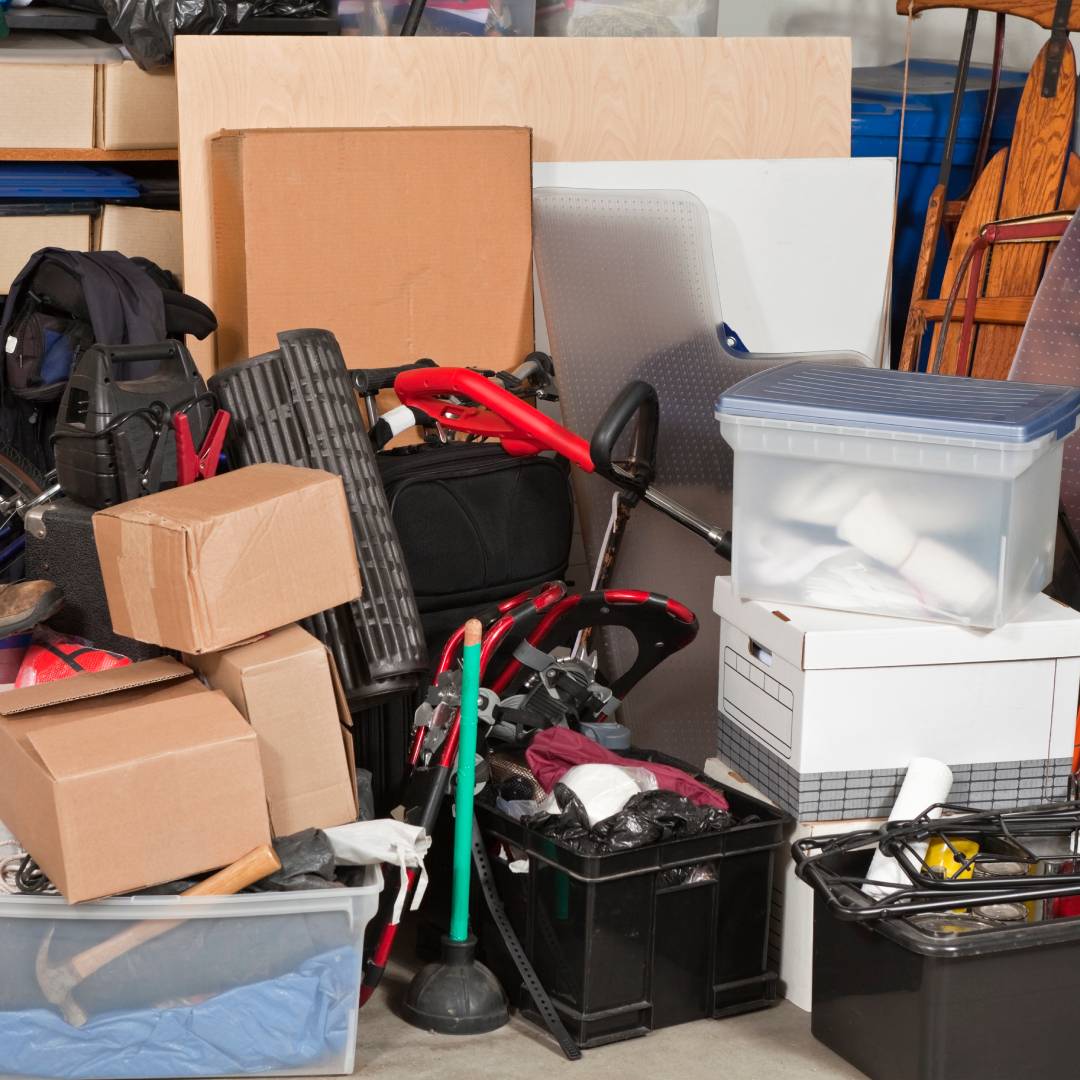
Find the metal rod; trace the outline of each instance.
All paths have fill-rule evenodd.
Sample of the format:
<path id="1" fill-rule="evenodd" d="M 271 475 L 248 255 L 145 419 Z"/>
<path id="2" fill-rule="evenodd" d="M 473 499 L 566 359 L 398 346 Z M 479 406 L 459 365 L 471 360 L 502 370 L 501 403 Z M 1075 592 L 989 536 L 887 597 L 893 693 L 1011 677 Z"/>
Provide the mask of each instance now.
<path id="1" fill-rule="evenodd" d="M 955 146 L 963 104 L 963 97 L 968 78 L 978 16 L 978 10 L 972 9 L 967 13 L 964 31 L 954 84 L 950 117 L 938 179 L 938 184 L 944 188 L 944 195 L 947 199 L 947 191 L 953 160 Z"/>
<path id="2" fill-rule="evenodd" d="M 1005 15 L 1001 13 L 996 15 L 994 45 L 990 81 L 978 146 L 973 166 L 971 183 L 968 188 L 969 194 L 984 168 L 988 157 L 993 125 L 995 121 L 999 92 L 1005 32 Z"/>

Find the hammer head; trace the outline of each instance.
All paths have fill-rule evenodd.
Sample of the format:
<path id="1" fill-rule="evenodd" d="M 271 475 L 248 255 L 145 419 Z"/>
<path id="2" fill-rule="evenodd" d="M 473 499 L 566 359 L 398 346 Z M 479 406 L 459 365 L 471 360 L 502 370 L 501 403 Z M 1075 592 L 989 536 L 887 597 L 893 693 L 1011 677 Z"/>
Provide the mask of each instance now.
<path id="1" fill-rule="evenodd" d="M 36 977 L 43 994 L 48 1001 L 59 1008 L 66 1022 L 75 1027 L 82 1027 L 88 1021 L 88 1016 L 73 998 L 74 988 L 82 981 L 69 964 L 50 965 L 49 960 L 49 952 L 55 928 L 49 928 L 36 955 L 35 968 Z"/>

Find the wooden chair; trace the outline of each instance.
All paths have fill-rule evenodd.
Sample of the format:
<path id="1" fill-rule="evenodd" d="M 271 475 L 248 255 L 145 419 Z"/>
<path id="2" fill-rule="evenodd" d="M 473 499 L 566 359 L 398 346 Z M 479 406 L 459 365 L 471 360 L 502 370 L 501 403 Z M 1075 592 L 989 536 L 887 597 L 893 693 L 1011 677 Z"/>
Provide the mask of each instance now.
<path id="1" fill-rule="evenodd" d="M 1080 0 L 914 0 L 913 13 L 940 7 L 968 8 L 970 33 L 965 35 L 966 65 L 978 10 L 1025 17 L 1053 31 L 1027 78 L 1011 144 L 990 158 L 966 198 L 948 203 L 943 182 L 934 190 L 929 203 L 899 366 L 904 370 L 916 369 L 926 328 L 933 327 L 930 355 L 946 357 L 942 372 L 1006 379 L 1052 245 L 996 243 L 985 260 L 965 261 L 965 256 L 990 222 L 1074 210 L 1080 205 L 1080 158 L 1070 150 L 1076 106 L 1076 59 L 1067 35 L 1070 30 L 1080 30 Z M 945 219 L 957 221 L 938 298 L 929 296 L 929 278 Z M 963 356 L 958 356 L 962 323 L 974 296 L 973 330 Z M 956 285 L 961 296 L 946 317 L 947 297 Z M 907 15 L 910 0 L 898 0 L 897 11 Z M 965 276 L 978 275 L 974 284 Z"/>

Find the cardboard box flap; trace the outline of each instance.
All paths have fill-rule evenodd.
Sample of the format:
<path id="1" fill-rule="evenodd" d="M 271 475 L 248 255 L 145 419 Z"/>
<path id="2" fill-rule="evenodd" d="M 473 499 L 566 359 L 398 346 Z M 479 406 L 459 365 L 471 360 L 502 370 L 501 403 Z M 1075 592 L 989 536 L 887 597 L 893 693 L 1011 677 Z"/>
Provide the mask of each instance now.
<path id="1" fill-rule="evenodd" d="M 221 693 L 208 691 L 197 695 L 156 704 L 151 708 L 141 708 L 136 704 L 122 712 L 96 716 L 32 732 L 26 738 L 54 780 L 64 780 L 120 767 L 129 768 L 133 763 L 163 756 L 174 756 L 193 749 L 204 750 L 209 746 L 231 743 L 238 739 L 255 739 L 252 730 Z"/>
<path id="2" fill-rule="evenodd" d="M 94 517 L 113 517 L 125 524 L 134 523 L 181 531 L 190 531 L 192 526 L 215 522 L 253 509 L 265 514 L 267 502 L 295 492 L 303 493 L 312 486 L 312 481 L 321 477 L 331 483 L 341 484 L 340 479 L 320 470 L 270 463 L 262 463 L 217 476 L 212 484 L 193 484 L 168 490 L 98 511 Z"/>
<path id="3" fill-rule="evenodd" d="M 753 641 L 805 671 L 1004 662 L 1080 656 L 1080 614 L 1041 593 L 1010 623 L 994 631 L 947 624 L 758 601 L 743 601 L 734 594 L 729 577 L 717 577 L 714 594 L 714 611 L 746 633 Z"/>
<path id="4" fill-rule="evenodd" d="M 69 678 L 6 692 L 0 695 L 0 715 L 9 717 L 57 705 L 105 695 L 116 692 L 177 680 L 192 675 L 191 669 L 169 657 L 162 657 L 126 666 L 93 673 L 83 673 Z"/>

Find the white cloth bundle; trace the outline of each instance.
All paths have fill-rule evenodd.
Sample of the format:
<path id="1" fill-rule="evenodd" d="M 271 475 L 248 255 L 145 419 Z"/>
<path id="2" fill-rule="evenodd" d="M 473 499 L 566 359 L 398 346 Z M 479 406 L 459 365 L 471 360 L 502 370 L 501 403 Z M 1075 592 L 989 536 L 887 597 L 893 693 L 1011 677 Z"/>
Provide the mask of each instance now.
<path id="1" fill-rule="evenodd" d="M 407 869 L 419 869 L 419 880 L 410 909 L 415 911 L 421 904 L 428 882 L 424 859 L 430 849 L 432 839 L 423 829 L 388 817 L 329 828 L 324 831 L 332 846 L 338 865 L 355 866 L 379 865 L 385 863 L 397 865 L 401 871 L 401 882 L 393 913 L 393 923 L 397 924 L 401 918 L 407 893 Z"/>

